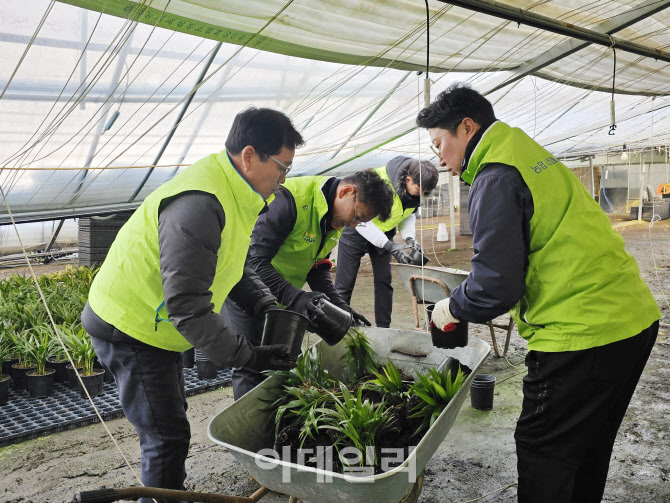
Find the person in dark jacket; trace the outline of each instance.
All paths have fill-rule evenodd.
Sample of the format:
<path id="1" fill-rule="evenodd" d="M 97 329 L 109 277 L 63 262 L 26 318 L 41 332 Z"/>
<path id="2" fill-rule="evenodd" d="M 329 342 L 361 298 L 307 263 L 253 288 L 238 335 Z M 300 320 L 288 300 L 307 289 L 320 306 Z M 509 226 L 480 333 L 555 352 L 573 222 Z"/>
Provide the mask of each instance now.
<path id="1" fill-rule="evenodd" d="M 254 269 L 280 303 L 290 309 L 311 318 L 321 298 L 325 298 L 335 305 L 351 313 L 355 321 L 370 325 L 369 321 L 346 303 L 335 290 L 330 273 L 330 253 L 337 243 L 343 228 L 351 228 L 377 217 L 383 221 L 389 217 L 393 201 L 393 194 L 389 185 L 374 171 L 368 169 L 343 178 L 319 176 L 307 176 L 288 179 L 278 191 L 267 212 L 260 216 L 254 227 L 247 265 Z M 261 343 L 263 323 L 245 312 L 235 299 L 231 298 L 226 301 L 222 315 L 227 310 L 231 326 L 255 346 Z M 238 399 L 265 379 L 260 372 L 244 367 L 234 369 L 232 379 L 235 399 Z M 301 290 L 306 282 L 312 291 Z"/>
<path id="2" fill-rule="evenodd" d="M 421 252 L 421 247 L 416 240 L 415 227 L 417 209 L 420 205 L 421 198 L 437 187 L 438 175 L 436 167 L 430 162 L 417 160 L 409 157 L 399 156 L 390 160 L 386 167 L 378 168 L 374 170 L 394 188 L 394 201 L 391 216 L 384 223 L 378 219 L 343 231 L 338 252 L 335 287 L 338 293 L 346 302 L 350 303 L 362 257 L 368 252 L 372 264 L 374 283 L 375 322 L 378 327 L 389 328 L 391 323 L 393 295 L 391 263 L 391 256 L 399 263 L 409 263 L 409 252 L 413 248 Z M 397 226 L 403 242 L 394 242 Z"/>
<path id="3" fill-rule="evenodd" d="M 141 449 L 142 483 L 147 486 L 183 490 L 190 436 L 183 372 L 183 352 L 194 346 L 207 358 L 221 367 L 246 366 L 255 370 L 288 369 L 295 365 L 285 345 L 254 347 L 241 334 L 225 324 L 219 312 L 225 298 L 232 298 L 251 316 L 262 317 L 266 309 L 276 305 L 276 300 L 252 269 L 244 265 L 254 223 L 290 168 L 295 149 L 304 142 L 285 114 L 273 110 L 250 108 L 236 115 L 226 142 L 226 151 L 209 156 L 190 166 L 148 196 L 120 231 L 92 284 L 82 318 L 83 327 L 90 335 L 98 358 L 114 375 L 124 413 L 138 433 Z"/>
<path id="4" fill-rule="evenodd" d="M 602 499 L 615 437 L 656 338 L 661 313 L 634 260 L 625 250 L 623 239 L 611 226 L 605 214 L 570 170 L 524 133 L 496 119 L 490 102 L 471 88 L 456 83 L 418 114 L 417 125 L 428 129 L 439 163 L 471 185 L 468 207 L 475 251 L 469 276 L 448 297 L 435 305 L 432 321 L 443 331 L 453 330 L 460 321 L 483 323 L 510 310 L 521 336 L 528 341 L 527 375 L 523 380 L 523 403 L 515 434 L 518 468 L 518 499 L 520 503 L 594 503 Z"/>

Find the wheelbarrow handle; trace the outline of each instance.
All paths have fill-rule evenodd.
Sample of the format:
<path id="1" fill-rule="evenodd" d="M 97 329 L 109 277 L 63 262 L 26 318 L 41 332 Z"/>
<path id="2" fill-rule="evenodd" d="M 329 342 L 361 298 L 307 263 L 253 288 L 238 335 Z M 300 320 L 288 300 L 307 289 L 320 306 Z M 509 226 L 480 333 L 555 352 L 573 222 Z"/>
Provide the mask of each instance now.
<path id="1" fill-rule="evenodd" d="M 138 486 L 115 489 L 103 489 L 79 492 L 74 495 L 72 503 L 110 503 L 120 500 L 136 500 L 142 497 L 152 498 L 161 500 L 215 503 L 254 503 L 260 499 L 269 492 L 269 489 L 262 487 L 249 497 L 230 496 L 217 494 L 165 489 Z"/>
<path id="2" fill-rule="evenodd" d="M 116 489 L 100 489 L 98 490 L 84 491 L 76 493 L 73 498 L 72 503 L 110 503 L 118 500 L 120 497 Z"/>

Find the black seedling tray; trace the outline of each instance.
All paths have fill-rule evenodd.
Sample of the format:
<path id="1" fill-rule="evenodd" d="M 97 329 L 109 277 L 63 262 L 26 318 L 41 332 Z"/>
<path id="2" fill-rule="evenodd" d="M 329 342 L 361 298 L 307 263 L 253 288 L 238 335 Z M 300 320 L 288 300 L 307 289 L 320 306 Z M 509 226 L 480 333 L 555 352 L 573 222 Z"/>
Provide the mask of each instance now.
<path id="1" fill-rule="evenodd" d="M 31 398 L 27 391 L 19 390 L 10 385 L 9 402 L 5 405 L 0 406 L 0 447 L 51 434 L 100 422 L 88 399 L 79 397 L 79 391 L 70 389 L 66 384 L 55 383 L 53 394 L 45 398 Z M 184 369 L 186 396 L 191 396 L 231 384 L 231 369 L 219 370 L 216 379 L 202 380 L 197 377 L 196 368 Z M 119 418 L 124 415 L 119 402 L 116 383 L 104 383 L 103 393 L 93 400 L 104 420 Z"/>

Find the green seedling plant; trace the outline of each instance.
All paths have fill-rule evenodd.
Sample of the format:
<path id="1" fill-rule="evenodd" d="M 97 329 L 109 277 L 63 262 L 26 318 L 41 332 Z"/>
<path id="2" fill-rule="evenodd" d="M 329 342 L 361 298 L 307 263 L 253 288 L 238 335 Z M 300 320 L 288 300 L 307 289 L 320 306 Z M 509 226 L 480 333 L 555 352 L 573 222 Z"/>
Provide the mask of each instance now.
<path id="1" fill-rule="evenodd" d="M 362 467 L 364 463 L 368 446 L 374 450 L 374 464 L 378 464 L 378 457 L 376 451 L 377 442 L 381 435 L 394 426 L 394 422 L 390 410 L 384 401 L 376 404 L 362 398 L 363 388 L 359 389 L 355 395 L 350 392 L 346 385 L 340 383 L 341 398 L 331 392 L 334 408 L 332 409 L 324 408 L 316 410 L 323 415 L 321 428 L 333 430 L 338 437 L 334 445 L 339 454 L 344 447 L 356 447 L 361 454 L 359 463 Z"/>
<path id="2" fill-rule="evenodd" d="M 407 399 L 407 394 L 404 390 L 406 384 L 402 379 L 400 372 L 396 366 L 389 360 L 386 365 L 382 368 L 382 372 L 374 372 L 375 379 L 368 381 L 368 385 L 373 389 L 377 388 L 380 392 L 384 394 L 394 403 L 401 403 Z"/>
<path id="3" fill-rule="evenodd" d="M 421 423 L 414 434 L 415 436 L 421 434 L 429 429 L 461 387 L 466 379 L 465 373 L 459 368 L 456 376 L 452 381 L 451 370 L 445 368 L 442 372 L 432 368 L 430 368 L 427 375 L 423 375 L 417 372 L 417 381 L 411 386 L 409 394 L 416 396 L 421 400 L 413 408 L 410 418 L 421 418 Z"/>
<path id="4" fill-rule="evenodd" d="M 374 358 L 375 354 L 370 345 L 370 341 L 363 332 L 355 328 L 351 328 L 348 332 L 344 339 L 346 346 L 348 350 L 342 358 L 344 363 L 345 371 L 349 383 L 353 383 L 358 381 L 368 375 L 373 375 L 377 370 L 377 365 Z"/>
<path id="5" fill-rule="evenodd" d="M 37 327 L 32 331 L 27 339 L 27 345 L 26 349 L 31 363 L 37 367 L 36 372 L 39 375 L 45 375 L 47 359 L 51 356 L 54 346 L 54 340 L 52 337 L 52 333 L 46 325 L 42 327 Z"/>

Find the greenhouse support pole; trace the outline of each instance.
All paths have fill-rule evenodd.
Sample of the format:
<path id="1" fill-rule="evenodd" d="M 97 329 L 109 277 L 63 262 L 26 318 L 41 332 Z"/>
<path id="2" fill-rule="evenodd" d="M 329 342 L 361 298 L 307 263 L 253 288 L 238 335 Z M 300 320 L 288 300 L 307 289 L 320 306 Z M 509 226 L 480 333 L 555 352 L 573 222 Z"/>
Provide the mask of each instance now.
<path id="1" fill-rule="evenodd" d="M 210 56 L 200 74 L 193 88 L 185 102 L 173 126 L 167 136 L 161 148 L 151 166 L 157 165 L 171 140 L 197 92 L 197 87 L 201 84 L 205 77 L 218 52 L 222 45 L 220 41 L 213 50 Z M 148 180 L 155 168 L 151 167 L 142 180 L 129 199 L 127 203 L 132 203 L 138 195 Z"/>
<path id="2" fill-rule="evenodd" d="M 645 166 L 644 162 L 641 161 L 640 173 L 639 182 L 639 196 L 638 217 L 639 222 L 642 220 L 643 206 L 643 182 Z"/>
<path id="3" fill-rule="evenodd" d="M 450 228 L 450 249 L 453 250 L 456 248 L 455 241 L 455 217 L 453 200 L 454 196 L 454 177 L 448 172 L 449 201 Z M 459 208 L 459 211 L 462 211 L 462 208 Z"/>
<path id="4" fill-rule="evenodd" d="M 48 252 L 54 244 L 61 230 L 65 220 L 61 219 L 58 224 L 51 237 L 44 250 L 44 252 Z"/>
<path id="5" fill-rule="evenodd" d="M 595 190 L 594 175 L 593 156 L 589 156 L 590 175 L 591 179 L 591 195 L 595 200 Z"/>

